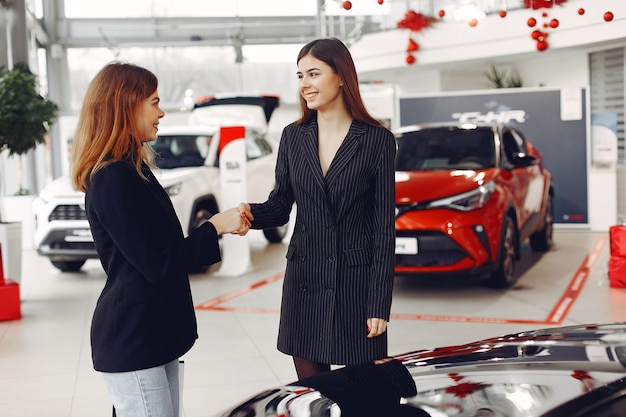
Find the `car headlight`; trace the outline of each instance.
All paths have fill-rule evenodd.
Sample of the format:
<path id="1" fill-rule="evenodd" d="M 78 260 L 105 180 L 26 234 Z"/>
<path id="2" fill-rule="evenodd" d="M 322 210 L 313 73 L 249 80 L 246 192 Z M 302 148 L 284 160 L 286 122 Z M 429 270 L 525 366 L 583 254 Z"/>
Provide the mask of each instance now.
<path id="1" fill-rule="evenodd" d="M 485 206 L 496 186 L 496 185 L 492 180 L 486 183 L 481 185 L 477 188 L 468 192 L 430 202 L 427 206 L 427 208 L 443 207 L 463 211 L 469 211 L 479 209 Z"/>
<path id="2" fill-rule="evenodd" d="M 164 188 L 164 189 L 170 198 L 171 197 L 178 195 L 180 193 L 182 186 L 182 182 L 179 182 Z"/>

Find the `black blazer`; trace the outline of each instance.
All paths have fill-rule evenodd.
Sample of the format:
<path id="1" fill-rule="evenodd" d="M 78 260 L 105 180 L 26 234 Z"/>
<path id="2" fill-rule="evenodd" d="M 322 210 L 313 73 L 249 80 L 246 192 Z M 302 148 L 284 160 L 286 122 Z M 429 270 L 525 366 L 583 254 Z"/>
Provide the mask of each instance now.
<path id="1" fill-rule="evenodd" d="M 381 358 L 387 355 L 387 334 L 367 340 L 366 320 L 370 317 L 389 319 L 392 293 L 395 244 L 395 138 L 387 129 L 353 121 L 325 176 L 322 175 L 319 157 L 317 124 L 314 120 L 303 125 L 291 124 L 284 129 L 280 143 L 275 176 L 275 187 L 265 203 L 250 205 L 254 217 L 253 228 L 273 227 L 287 222 L 294 201 L 297 208 L 296 223 L 287 253 L 287 264 L 283 288 L 278 347 L 284 353 L 324 363 L 349 364 Z"/>
<path id="2" fill-rule="evenodd" d="M 165 364 L 180 357 L 191 348 L 197 337 L 196 319 L 187 271 L 200 266 L 207 266 L 220 260 L 217 231 L 209 221 L 185 238 L 170 199 L 146 165 L 142 170 L 150 181 L 143 180 L 129 163 L 116 162 L 97 172 L 91 179 L 86 191 L 86 210 L 98 255 L 107 275 L 106 283 L 95 308 L 91 330 L 92 357 L 95 370 L 106 372 L 121 372 L 144 369 Z"/>

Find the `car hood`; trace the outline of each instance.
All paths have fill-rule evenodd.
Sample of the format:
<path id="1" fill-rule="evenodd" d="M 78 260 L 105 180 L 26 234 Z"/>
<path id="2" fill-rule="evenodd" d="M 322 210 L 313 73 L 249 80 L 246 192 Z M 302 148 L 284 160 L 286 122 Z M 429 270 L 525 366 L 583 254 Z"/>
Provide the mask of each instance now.
<path id="1" fill-rule="evenodd" d="M 341 415 L 424 415 L 418 414 L 399 413 L 396 408 L 400 402 L 402 407 L 426 410 L 433 416 L 454 416 L 461 417 L 480 416 L 514 417 L 571 415 L 567 412 L 553 413 L 555 409 L 571 407 L 578 401 L 587 401 L 585 394 L 611 396 L 611 390 L 625 389 L 626 383 L 626 323 L 608 323 L 552 328 L 507 335 L 462 345 L 415 351 L 385 360 L 350 366 L 260 393 L 225 412 L 221 416 L 274 416 L 273 412 L 282 411 L 280 415 L 294 417 L 304 415 L 315 417 L 339 415 L 335 409 L 341 408 Z M 376 407 L 376 414 L 367 414 Z M 391 407 L 388 413 L 382 407 Z M 305 408 L 308 414 L 300 413 Z"/>
<path id="2" fill-rule="evenodd" d="M 61 176 L 52 181 L 48 183 L 45 187 L 40 193 L 38 197 L 44 200 L 48 200 L 51 198 L 73 198 L 83 196 L 81 195 L 85 194 L 80 191 L 75 190 L 71 184 L 70 180 L 68 176 Z"/>
<path id="3" fill-rule="evenodd" d="M 489 181 L 496 175 L 495 169 L 486 169 L 484 170 L 443 170 L 421 171 L 397 171 L 395 175 L 396 189 L 396 204 L 405 204 L 430 201 L 458 194 L 472 190 Z"/>
<path id="4" fill-rule="evenodd" d="M 198 170 L 202 170 L 211 169 L 211 167 L 201 166 L 199 167 L 185 167 L 169 169 L 165 169 L 161 168 L 153 170 L 155 176 L 163 187 L 166 188 L 177 183 L 183 182 L 189 177 L 197 175 Z"/>

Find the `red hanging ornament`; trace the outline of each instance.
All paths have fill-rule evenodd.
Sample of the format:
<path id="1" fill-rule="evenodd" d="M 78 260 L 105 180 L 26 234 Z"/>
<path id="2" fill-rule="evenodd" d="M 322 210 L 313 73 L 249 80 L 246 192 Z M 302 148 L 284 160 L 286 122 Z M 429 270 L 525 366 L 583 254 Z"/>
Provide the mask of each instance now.
<path id="1" fill-rule="evenodd" d="M 507 16 L 507 12 L 505 10 L 501 10 L 500 12 L 499 10 L 499 15 L 501 18 L 505 18 Z"/>
<path id="2" fill-rule="evenodd" d="M 541 30 L 534 30 L 531 34 L 531 38 L 538 41 L 542 41 L 546 38 L 548 37 L 548 33 L 540 31 Z"/>
<path id="3" fill-rule="evenodd" d="M 578 10 L 578 14 L 580 15 L 584 15 L 585 13 L 585 9 L 583 8 L 579 8 Z"/>
<path id="4" fill-rule="evenodd" d="M 346 10 L 350 10 L 352 8 L 352 4 L 351 1 L 343 1 L 342 6 L 342 8 Z"/>
<path id="5" fill-rule="evenodd" d="M 384 0 L 378 0 L 378 4 L 381 5 L 384 3 Z"/>
<path id="6" fill-rule="evenodd" d="M 545 40 L 541 40 L 537 42 L 536 47 L 538 51 L 543 51 L 547 49 L 548 48 L 548 44 Z"/>
<path id="7" fill-rule="evenodd" d="M 425 28 L 430 27 L 433 23 L 438 21 L 436 18 L 424 15 L 409 9 L 404 18 L 397 23 L 397 27 L 403 29 L 408 29 L 413 32 L 418 32 Z M 409 37 L 409 43 L 407 49 L 407 55 L 405 59 L 408 65 L 415 63 L 416 59 L 411 53 L 418 51 L 419 45 Z"/>
<path id="8" fill-rule="evenodd" d="M 438 15 L 441 19 L 442 18 L 445 16 L 445 10 L 442 9 L 438 11 Z"/>
<path id="9" fill-rule="evenodd" d="M 410 29 L 412 31 L 418 32 L 425 28 L 430 27 L 436 20 L 435 18 L 423 15 L 412 10 L 409 10 L 406 14 L 404 18 L 398 22 L 397 27 L 400 28 Z"/>
<path id="10" fill-rule="evenodd" d="M 552 8 L 554 4 L 555 5 L 561 5 L 561 4 L 566 2 L 568 0 L 524 0 L 524 7 L 527 8 L 537 9 L 546 8 Z"/>
<path id="11" fill-rule="evenodd" d="M 609 22 L 613 20 L 614 16 L 612 12 L 608 11 L 606 12 L 605 12 L 603 17 L 606 22 Z"/>
<path id="12" fill-rule="evenodd" d="M 552 28 L 557 28 L 559 26 L 560 22 L 559 23 L 558 19 L 553 19 L 549 22 L 549 26 Z"/>
<path id="13" fill-rule="evenodd" d="M 527 21 L 527 25 L 530 27 L 534 27 L 537 23 L 536 19 L 531 17 Z"/>
<path id="14" fill-rule="evenodd" d="M 468 21 L 468 25 L 471 27 L 474 27 L 478 25 L 478 20 L 474 18 Z"/>

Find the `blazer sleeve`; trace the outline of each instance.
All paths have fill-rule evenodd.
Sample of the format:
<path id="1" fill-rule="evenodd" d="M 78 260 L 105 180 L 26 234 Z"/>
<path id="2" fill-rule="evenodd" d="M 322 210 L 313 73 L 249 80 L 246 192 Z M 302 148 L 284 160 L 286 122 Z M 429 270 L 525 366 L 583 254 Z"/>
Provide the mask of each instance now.
<path id="1" fill-rule="evenodd" d="M 268 199 L 263 203 L 250 203 L 252 215 L 255 217 L 252 223 L 252 229 L 264 229 L 283 225 L 288 222 L 294 201 L 294 195 L 290 180 L 289 147 L 289 143 L 295 133 L 295 125 L 291 124 L 284 129 L 281 138 L 277 157 L 277 161 L 275 171 L 275 183 L 274 188 L 270 193 Z"/>
<path id="2" fill-rule="evenodd" d="M 186 272 L 192 264 L 211 264 L 220 260 L 217 232 L 211 223 L 206 223 L 195 231 L 188 237 L 184 239 L 181 227 L 170 201 L 163 202 L 155 192 L 163 190 L 150 184 L 135 173 L 131 166 L 124 164 L 112 164 L 95 175 L 88 189 L 88 209 L 95 217 L 94 237 L 100 244 L 100 249 L 108 256 L 101 256 L 102 260 L 110 263 L 104 267 L 114 268 L 126 261 L 155 285 L 166 285 L 172 276 L 178 276 L 181 271 Z"/>
<path id="3" fill-rule="evenodd" d="M 384 137 L 373 138 L 377 140 L 382 139 L 383 146 L 379 155 L 375 177 L 374 204 L 374 216 L 376 236 L 373 247 L 373 267 L 371 271 L 368 301 L 368 317 L 374 317 L 389 320 L 391 306 L 394 275 L 395 251 L 395 166 L 396 144 L 395 139 L 389 130 L 384 129 Z"/>

